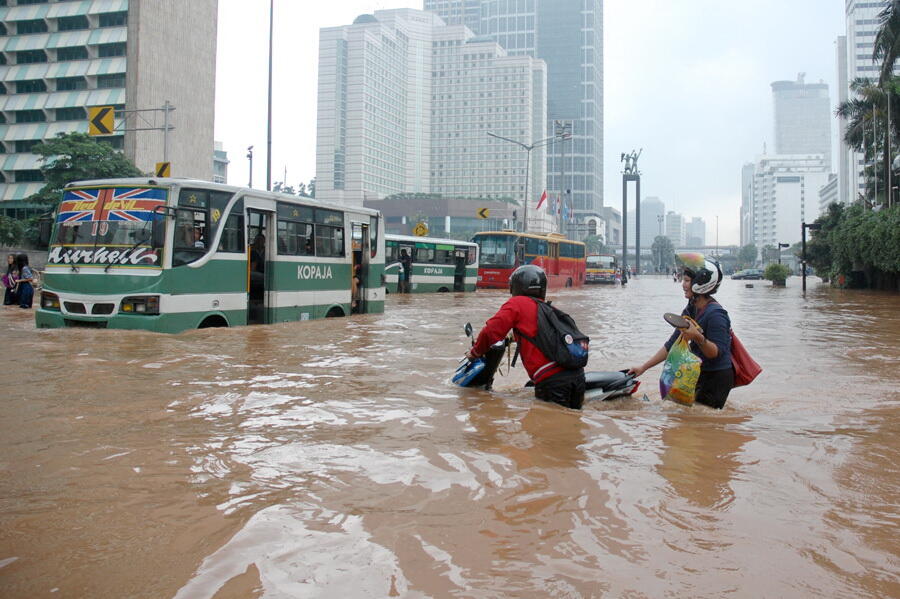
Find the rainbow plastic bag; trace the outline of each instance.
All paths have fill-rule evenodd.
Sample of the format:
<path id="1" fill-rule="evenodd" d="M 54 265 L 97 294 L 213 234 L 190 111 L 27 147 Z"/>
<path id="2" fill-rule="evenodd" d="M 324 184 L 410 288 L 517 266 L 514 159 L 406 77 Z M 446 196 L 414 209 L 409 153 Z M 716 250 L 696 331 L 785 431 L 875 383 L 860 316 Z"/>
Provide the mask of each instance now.
<path id="1" fill-rule="evenodd" d="M 692 405 L 695 400 L 696 385 L 700 374 L 701 359 L 691 352 L 688 342 L 683 335 L 680 335 L 671 347 L 663 367 L 659 382 L 660 392 L 663 399 L 668 399 L 684 405 Z"/>

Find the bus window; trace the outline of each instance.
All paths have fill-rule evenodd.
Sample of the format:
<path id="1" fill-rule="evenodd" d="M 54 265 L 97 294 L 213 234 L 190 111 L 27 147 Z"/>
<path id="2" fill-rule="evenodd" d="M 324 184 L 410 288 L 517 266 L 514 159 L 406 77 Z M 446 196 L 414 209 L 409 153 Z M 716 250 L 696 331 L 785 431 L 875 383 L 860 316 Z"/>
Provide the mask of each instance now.
<path id="1" fill-rule="evenodd" d="M 433 245 L 428 245 L 421 243 L 417 243 L 415 253 L 412 260 L 417 263 L 433 263 L 435 259 L 435 250 Z"/>
<path id="2" fill-rule="evenodd" d="M 370 249 L 371 257 L 375 257 L 377 253 L 378 245 L 377 246 L 378 239 L 377 235 L 378 231 L 378 217 L 372 216 L 370 219 L 370 225 L 369 229 L 370 239 Z"/>
<path id="3" fill-rule="evenodd" d="M 244 219 L 242 214 L 234 212 L 227 217 L 224 225 L 224 229 L 220 238 L 218 251 L 230 253 L 244 253 L 246 250 L 244 246 Z M 243 209 L 241 206 L 241 213 Z"/>
<path id="4" fill-rule="evenodd" d="M 206 253 L 206 211 L 180 208 L 176 211 L 174 244 L 173 251 L 173 266 L 178 266 L 194 262 Z"/>
<path id="5" fill-rule="evenodd" d="M 525 253 L 531 255 L 543 256 L 547 254 L 547 241 L 543 239 L 530 238 L 526 238 L 526 244 Z"/>
<path id="6" fill-rule="evenodd" d="M 344 244 L 344 229 L 341 227 L 328 226 L 316 223 L 314 232 L 315 234 L 315 255 L 323 257 L 341 257 L 345 255 Z"/>
<path id="7" fill-rule="evenodd" d="M 472 265 L 476 263 L 477 252 L 475 247 L 469 247 L 468 250 L 467 262 L 466 260 L 467 265 Z"/>
<path id="8" fill-rule="evenodd" d="M 398 261 L 399 259 L 398 255 L 397 242 L 392 240 L 385 242 L 385 264 L 390 264 Z"/>

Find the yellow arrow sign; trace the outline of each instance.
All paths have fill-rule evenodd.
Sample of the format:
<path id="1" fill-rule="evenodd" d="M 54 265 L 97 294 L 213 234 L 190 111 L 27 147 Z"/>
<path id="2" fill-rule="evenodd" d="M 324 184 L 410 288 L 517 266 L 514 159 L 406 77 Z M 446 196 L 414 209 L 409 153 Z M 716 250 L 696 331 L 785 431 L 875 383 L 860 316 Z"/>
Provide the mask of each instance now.
<path id="1" fill-rule="evenodd" d="M 477 210 L 477 214 L 478 218 L 482 219 L 486 219 L 489 218 L 490 214 L 490 210 L 487 208 L 481 208 Z"/>
<path id="2" fill-rule="evenodd" d="M 160 177 L 171 177 L 171 162 L 157 162 L 155 170 L 155 176 Z"/>
<path id="3" fill-rule="evenodd" d="M 426 236 L 428 233 L 428 227 L 424 222 L 420 222 L 416 224 L 413 230 L 414 235 L 419 236 Z"/>
<path id="4" fill-rule="evenodd" d="M 109 135 L 114 133 L 114 106 L 96 106 L 88 108 L 89 131 L 89 135 L 94 136 Z"/>

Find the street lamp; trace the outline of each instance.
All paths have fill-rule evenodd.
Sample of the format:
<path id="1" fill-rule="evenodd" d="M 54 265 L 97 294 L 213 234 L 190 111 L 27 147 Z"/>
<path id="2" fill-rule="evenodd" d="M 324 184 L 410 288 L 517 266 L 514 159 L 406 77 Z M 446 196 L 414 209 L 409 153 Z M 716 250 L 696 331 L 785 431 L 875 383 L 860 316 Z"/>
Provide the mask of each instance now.
<path id="1" fill-rule="evenodd" d="M 252 145 L 247 148 L 248 152 L 246 156 L 249 160 L 249 179 L 248 188 L 252 188 L 253 164 L 253 147 Z"/>
<path id="2" fill-rule="evenodd" d="M 487 132 L 487 135 L 502 140 L 515 144 L 526 150 L 526 162 L 524 198 L 523 232 L 527 232 L 528 222 L 528 188 L 530 160 L 530 153 L 534 148 L 552 144 L 558 141 L 569 139 L 572 135 L 569 133 L 564 133 L 559 136 L 554 136 L 536 141 L 529 145 L 523 143 L 519 141 L 498 135 L 492 132 Z"/>
<path id="3" fill-rule="evenodd" d="M 807 266 L 806 259 L 806 229 L 817 231 L 821 229 L 821 224 L 813 223 L 808 224 L 802 221 L 801 230 L 801 237 L 802 241 L 801 258 L 802 282 L 802 290 L 805 294 L 806 288 L 806 270 Z"/>

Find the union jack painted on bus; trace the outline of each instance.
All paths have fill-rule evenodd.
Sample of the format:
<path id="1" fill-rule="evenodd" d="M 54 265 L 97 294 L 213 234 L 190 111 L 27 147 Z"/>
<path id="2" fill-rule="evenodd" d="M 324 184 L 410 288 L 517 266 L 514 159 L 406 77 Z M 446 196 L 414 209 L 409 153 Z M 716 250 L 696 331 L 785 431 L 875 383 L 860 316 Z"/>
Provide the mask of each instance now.
<path id="1" fill-rule="evenodd" d="M 110 221 L 151 221 L 154 217 L 154 211 L 165 204 L 166 190 L 157 188 L 123 187 L 114 188 L 84 189 L 67 190 L 61 203 L 57 219 L 58 223 Z"/>

